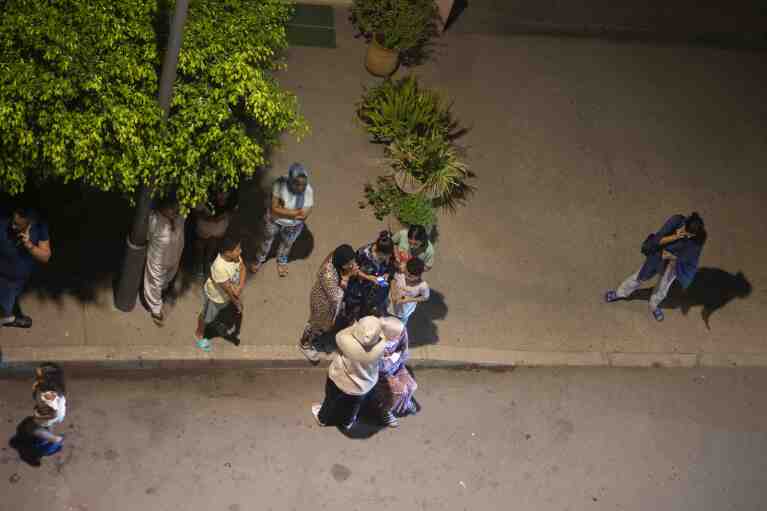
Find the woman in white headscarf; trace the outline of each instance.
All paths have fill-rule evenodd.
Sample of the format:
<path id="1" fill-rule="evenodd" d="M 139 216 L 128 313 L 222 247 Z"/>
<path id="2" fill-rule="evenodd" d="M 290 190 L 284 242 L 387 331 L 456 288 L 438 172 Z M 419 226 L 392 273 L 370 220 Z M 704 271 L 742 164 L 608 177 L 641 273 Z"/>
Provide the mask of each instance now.
<path id="1" fill-rule="evenodd" d="M 397 417 L 417 413 L 417 408 L 412 398 L 418 387 L 416 382 L 409 372 L 405 364 L 409 358 L 409 341 L 407 331 L 402 321 L 395 317 L 386 317 L 381 320 L 382 332 L 384 340 L 384 354 L 380 363 L 380 373 L 378 383 L 375 388 L 377 404 L 381 407 L 382 421 L 387 425 L 395 428 L 398 424 Z"/>
<path id="2" fill-rule="evenodd" d="M 339 332 L 335 337 L 338 349 L 331 362 L 326 383 L 326 395 L 323 403 L 312 405 L 312 413 L 320 426 L 340 426 L 345 430 L 350 430 L 355 422 L 361 406 L 378 381 L 380 360 L 384 352 L 384 346 L 382 342 L 380 319 L 373 316 L 366 316 L 351 326 Z"/>
<path id="3" fill-rule="evenodd" d="M 250 266 L 251 272 L 256 273 L 264 264 L 276 237 L 280 237 L 279 245 L 277 251 L 277 266 L 279 277 L 286 277 L 288 273 L 288 256 L 293 245 L 303 230 L 305 222 L 311 212 L 314 205 L 313 187 L 308 183 L 309 175 L 304 166 L 299 163 L 293 163 L 289 169 L 288 175 L 279 178 L 273 183 L 271 198 L 271 205 L 267 210 L 265 217 L 264 232 L 264 239 L 254 261 Z"/>

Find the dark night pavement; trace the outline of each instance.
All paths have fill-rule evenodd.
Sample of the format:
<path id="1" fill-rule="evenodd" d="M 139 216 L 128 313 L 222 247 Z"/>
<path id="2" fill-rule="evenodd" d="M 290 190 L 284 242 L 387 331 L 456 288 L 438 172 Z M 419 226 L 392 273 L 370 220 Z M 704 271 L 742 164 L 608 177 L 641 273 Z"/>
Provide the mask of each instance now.
<path id="1" fill-rule="evenodd" d="M 195 374 L 139 372 L 69 379 L 70 413 L 64 426 L 68 444 L 60 455 L 44 460 L 41 468 L 25 466 L 4 443 L 0 455 L 0 510 L 21 511 L 182 510 L 186 511 L 439 509 L 444 510 L 597 510 L 758 511 L 767 497 L 767 474 L 764 393 L 767 388 L 767 371 L 759 369 L 716 370 L 568 369 L 519 369 L 512 372 L 418 370 L 420 415 L 402 420 L 399 430 L 382 430 L 363 440 L 346 438 L 335 429 L 317 427 L 308 411 L 311 403 L 320 399 L 325 373 L 319 370 L 230 371 Z M 7 440 L 19 420 L 30 411 L 30 385 L 26 379 L 0 380 L 1 437 Z M 359 435 L 368 437 L 375 430 L 365 429 Z"/>

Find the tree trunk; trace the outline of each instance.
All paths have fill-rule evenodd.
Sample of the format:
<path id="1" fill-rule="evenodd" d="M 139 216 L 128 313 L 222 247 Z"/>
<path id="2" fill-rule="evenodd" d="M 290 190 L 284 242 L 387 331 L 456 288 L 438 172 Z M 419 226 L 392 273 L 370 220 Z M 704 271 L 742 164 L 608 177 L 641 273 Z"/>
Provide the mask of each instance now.
<path id="1" fill-rule="evenodd" d="M 134 308 L 140 287 L 144 268 L 146 253 L 146 245 L 152 188 L 142 185 L 138 192 L 137 204 L 131 232 L 126 242 L 126 252 L 120 277 L 114 295 L 115 307 L 124 312 L 129 312 Z M 167 49 L 165 53 L 160 83 L 158 100 L 166 119 L 168 117 L 180 50 L 182 41 L 183 29 L 187 14 L 189 0 L 177 0 L 175 6 L 175 12 L 172 20 Z"/>

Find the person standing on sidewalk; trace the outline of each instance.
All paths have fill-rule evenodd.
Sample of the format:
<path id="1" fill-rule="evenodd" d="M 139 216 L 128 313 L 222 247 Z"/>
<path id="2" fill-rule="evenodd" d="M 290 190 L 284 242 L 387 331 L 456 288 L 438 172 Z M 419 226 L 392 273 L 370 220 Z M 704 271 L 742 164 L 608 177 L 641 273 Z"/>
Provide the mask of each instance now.
<path id="1" fill-rule="evenodd" d="M 316 281 L 311 291 L 310 298 L 310 314 L 299 343 L 299 348 L 306 358 L 314 365 L 320 361 L 319 354 L 313 343 L 323 334 L 331 331 L 334 327 L 343 303 L 344 295 L 350 280 L 358 274 L 359 270 L 355 261 L 355 253 L 351 245 L 345 244 L 336 248 L 323 262 L 318 272 Z"/>
<path id="2" fill-rule="evenodd" d="M 173 281 L 178 272 L 184 247 L 185 233 L 184 227 L 186 218 L 179 214 L 179 207 L 174 198 L 166 197 L 158 203 L 158 208 L 150 213 L 147 240 L 147 257 L 144 275 L 143 294 L 152 318 L 156 325 L 162 326 L 165 318 L 163 308 L 163 294 Z"/>
<path id="3" fill-rule="evenodd" d="M 66 415 L 67 405 L 66 392 L 62 370 L 57 364 L 49 363 L 43 363 L 35 371 L 35 381 L 33 385 L 33 397 L 35 404 L 33 411 L 33 415 L 23 420 L 17 429 L 17 435 L 11 441 L 11 446 L 18 450 L 23 460 L 34 466 L 39 466 L 41 457 L 53 455 L 61 450 L 63 446 L 64 437 L 53 432 L 54 427 L 63 422 Z"/>
<path id="4" fill-rule="evenodd" d="M 410 317 L 414 313 L 418 303 L 424 302 L 428 300 L 430 296 L 430 289 L 428 283 L 421 278 L 425 270 L 425 266 L 422 260 L 418 258 L 412 258 L 407 261 L 404 273 L 400 272 L 393 279 L 389 296 L 389 302 L 388 313 L 402 321 L 406 326 Z"/>
<path id="5" fill-rule="evenodd" d="M 286 277 L 288 273 L 288 258 L 291 248 L 303 229 L 306 221 L 314 204 L 313 190 L 308 181 L 308 171 L 299 163 L 294 163 L 290 166 L 288 175 L 279 178 L 273 183 L 271 198 L 271 206 L 267 210 L 265 217 L 264 240 L 256 256 L 255 260 L 250 266 L 251 272 L 256 273 L 265 262 L 275 238 L 280 237 L 277 253 L 277 265 L 279 277 Z"/>
<path id="6" fill-rule="evenodd" d="M 639 270 L 625 279 L 617 289 L 606 291 L 605 300 L 608 304 L 628 297 L 644 283 L 660 273 L 661 277 L 649 300 L 650 312 L 656 321 L 663 321 L 664 315 L 659 306 L 667 294 L 674 280 L 678 280 L 685 290 L 689 287 L 697 272 L 699 260 L 706 237 L 704 222 L 696 211 L 689 216 L 675 215 L 668 219 L 658 232 L 648 236 L 642 245 L 641 251 L 647 258 Z"/>
<path id="7" fill-rule="evenodd" d="M 230 325 L 228 331 L 223 332 L 232 343 L 238 346 L 240 342 L 237 336 L 241 325 L 243 306 L 241 299 L 241 293 L 244 287 L 246 278 L 246 269 L 241 256 L 241 243 L 239 239 L 231 238 L 225 238 L 221 245 L 219 254 L 211 266 L 210 275 L 203 287 L 203 303 L 202 310 L 198 318 L 197 328 L 195 333 L 197 346 L 204 351 L 209 352 L 211 348 L 210 340 L 205 337 L 205 328 L 215 321 L 228 306 L 233 306 L 236 311 L 234 325 Z"/>
<path id="8" fill-rule="evenodd" d="M 202 279 L 206 277 L 209 266 L 218 254 L 218 246 L 227 233 L 233 211 L 237 209 L 235 193 L 216 190 L 211 193 L 208 201 L 195 208 L 194 213 L 196 237 L 194 242 L 195 268 L 195 273 L 198 278 Z"/>
<path id="9" fill-rule="evenodd" d="M 36 267 L 49 261 L 52 255 L 47 224 L 39 220 L 37 213 L 30 208 L 17 208 L 8 216 L 0 217 L 0 325 L 12 327 L 29 328 L 32 324 L 32 319 L 22 313 L 18 301 L 19 297 Z"/>
<path id="10" fill-rule="evenodd" d="M 433 267 L 434 251 L 434 247 L 430 241 L 426 228 L 421 225 L 411 225 L 408 229 L 404 229 L 399 231 L 393 235 L 392 240 L 396 246 L 395 251 L 395 259 L 401 272 L 405 272 L 405 265 L 408 260 L 415 257 L 423 261 L 425 266 L 424 271 L 428 271 Z"/>
<path id="11" fill-rule="evenodd" d="M 381 413 L 383 423 L 391 427 L 398 426 L 398 417 L 417 413 L 417 408 L 413 400 L 413 395 L 418 386 L 405 365 L 409 357 L 409 340 L 407 330 L 404 324 L 399 319 L 392 317 L 381 318 L 382 332 L 385 346 L 384 355 L 380 362 L 379 375 L 379 380 L 375 388 L 376 396 L 376 401 Z"/>
<path id="12" fill-rule="evenodd" d="M 373 316 L 367 316 L 351 326 L 337 333 L 336 340 L 338 350 L 334 355 L 330 365 L 326 382 L 325 398 L 322 404 L 312 404 L 312 413 L 319 426 L 341 426 L 346 432 L 352 428 L 363 403 L 378 381 L 379 371 L 379 363 L 384 353 L 384 344 L 382 340 L 380 320 Z"/>
<path id="13" fill-rule="evenodd" d="M 396 271 L 393 258 L 393 250 L 394 246 L 389 231 L 381 231 L 376 241 L 358 249 L 356 255 L 356 262 L 359 268 L 358 274 L 350 280 L 344 299 L 344 320 L 350 324 L 364 316 L 371 315 L 380 316 L 384 314 L 390 279 Z"/>

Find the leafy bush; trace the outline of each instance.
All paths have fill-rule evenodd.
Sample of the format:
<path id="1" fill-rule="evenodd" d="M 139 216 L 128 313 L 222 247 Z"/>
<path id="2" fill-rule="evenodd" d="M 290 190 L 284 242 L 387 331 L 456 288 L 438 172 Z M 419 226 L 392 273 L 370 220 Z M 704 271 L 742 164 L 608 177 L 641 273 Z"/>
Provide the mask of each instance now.
<path id="1" fill-rule="evenodd" d="M 434 135 L 430 137 L 411 137 L 393 142 L 386 150 L 388 161 L 393 171 L 394 179 L 398 187 L 407 193 L 419 193 L 434 201 L 435 205 L 454 211 L 475 188 L 466 181 L 474 177 L 466 164 L 460 161 L 457 148 L 440 136 Z"/>
<path id="2" fill-rule="evenodd" d="M 365 188 L 365 197 L 372 208 L 376 218 L 381 222 L 390 215 L 396 216 L 400 222 L 406 225 L 434 225 L 436 221 L 436 215 L 431 200 L 421 194 L 407 194 L 398 188 L 390 177 L 379 177 L 375 185 L 369 183 Z"/>
<path id="3" fill-rule="evenodd" d="M 431 226 L 436 223 L 436 215 L 431 200 L 426 197 L 422 194 L 403 194 L 397 204 L 395 214 L 401 223 L 408 225 L 418 225 Z"/>
<path id="4" fill-rule="evenodd" d="M 452 117 L 450 105 L 445 103 L 437 92 L 421 89 L 416 78 L 411 75 L 398 80 L 387 79 L 377 86 L 365 90 L 362 100 L 357 104 L 357 115 L 375 142 L 388 143 L 413 136 L 422 137 L 440 136 L 446 139 L 452 139 L 458 132 L 458 124 Z"/>
<path id="5" fill-rule="evenodd" d="M 211 186 L 233 187 L 267 163 L 268 150 L 285 130 L 301 135 L 308 127 L 298 111 L 296 97 L 281 88 L 272 75 L 284 66 L 280 52 L 287 47 L 286 26 L 292 7 L 279 0 L 198 0 L 191 3 L 183 37 L 170 115 L 166 123 L 157 102 L 158 80 L 162 51 L 157 42 L 166 43 L 169 12 L 158 11 L 169 3 L 150 0 L 59 0 L 55 2 L 6 0 L 0 18 L 0 150 L 0 188 L 13 195 L 22 193 L 28 181 L 48 180 L 83 183 L 105 191 L 115 190 L 130 197 L 142 183 L 158 191 L 175 187 L 183 207 L 199 204 Z"/>
<path id="6" fill-rule="evenodd" d="M 379 44 L 388 49 L 405 51 L 425 45 L 432 38 L 438 35 L 438 11 L 434 0 L 354 0 L 351 10 L 351 20 L 363 35 L 368 39 L 375 37 Z"/>

